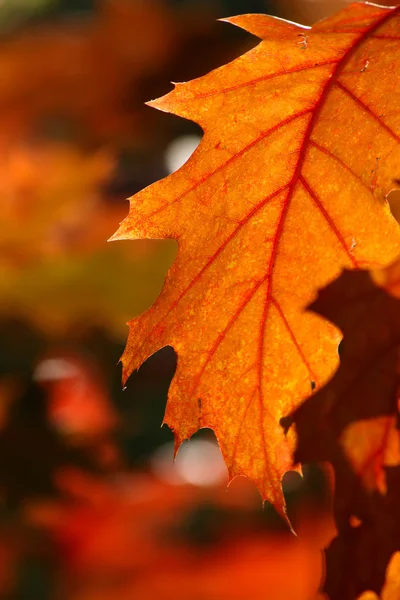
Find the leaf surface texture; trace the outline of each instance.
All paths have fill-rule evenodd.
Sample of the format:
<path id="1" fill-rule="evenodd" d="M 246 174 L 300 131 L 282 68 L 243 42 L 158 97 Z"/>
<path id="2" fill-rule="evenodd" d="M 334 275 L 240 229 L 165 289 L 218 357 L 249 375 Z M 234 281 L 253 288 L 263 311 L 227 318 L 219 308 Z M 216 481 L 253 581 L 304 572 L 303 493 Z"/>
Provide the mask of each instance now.
<path id="1" fill-rule="evenodd" d="M 311 391 L 325 383 L 337 365 L 338 329 L 318 315 L 303 312 L 317 291 L 338 275 L 342 268 L 372 267 L 390 262 L 399 251 L 399 231 L 385 199 L 400 171 L 400 114 L 398 53 L 400 36 L 400 9 L 366 4 L 355 4 L 310 29 L 263 15 L 245 15 L 228 20 L 263 39 L 260 44 L 237 60 L 189 83 L 177 84 L 172 92 L 150 105 L 197 122 L 205 133 L 200 146 L 181 169 L 132 197 L 130 213 L 112 239 L 175 238 L 179 245 L 177 259 L 168 274 L 160 297 L 146 313 L 130 322 L 129 340 L 122 358 L 124 380 L 152 354 L 168 344 L 174 348 L 178 357 L 177 370 L 170 389 L 165 421 L 175 433 L 176 447 L 202 426 L 214 429 L 232 478 L 243 474 L 255 481 L 263 496 L 284 514 L 284 500 L 281 487 L 281 476 L 291 467 L 295 436 L 292 429 L 286 437 L 280 425 L 281 418 L 294 410 Z"/>

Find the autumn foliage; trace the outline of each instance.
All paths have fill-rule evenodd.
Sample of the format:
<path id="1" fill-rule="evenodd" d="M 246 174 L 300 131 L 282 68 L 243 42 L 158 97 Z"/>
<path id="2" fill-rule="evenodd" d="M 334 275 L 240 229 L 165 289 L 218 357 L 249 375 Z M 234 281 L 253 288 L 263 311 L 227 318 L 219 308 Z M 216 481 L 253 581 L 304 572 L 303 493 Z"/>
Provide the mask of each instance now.
<path id="1" fill-rule="evenodd" d="M 215 34 L 212 25 L 220 7 L 193 9 L 161 0 L 101 0 L 89 14 L 14 31 L 0 39 L 0 198 L 0 337 L 5 341 L 0 352 L 0 599 L 42 598 L 77 600 L 152 599 L 200 600 L 398 600 L 400 596 L 400 436 L 399 431 L 400 237 L 395 196 L 400 180 L 400 119 L 399 82 L 400 7 L 338 0 L 329 4 L 331 16 L 309 27 L 292 21 L 315 22 L 325 8 L 295 0 L 291 10 L 269 0 L 268 9 L 291 21 L 256 13 L 232 17 Z M 179 133 L 196 131 L 203 130 L 201 143 L 182 166 L 170 174 L 160 153 Z M 129 336 L 121 359 L 124 392 L 116 365 L 125 341 L 125 321 L 129 319 Z M 169 79 L 180 80 L 168 94 L 144 104 L 144 100 L 166 92 Z M 128 216 L 124 197 L 133 193 Z"/>
<path id="2" fill-rule="evenodd" d="M 261 43 L 235 61 L 189 83 L 175 85 L 174 91 L 149 105 L 198 122 L 205 134 L 199 147 L 181 169 L 131 198 L 131 211 L 112 239 L 171 238 L 178 240 L 179 252 L 157 301 L 146 313 L 130 322 L 129 342 L 122 357 L 124 382 L 152 353 L 169 344 L 177 354 L 177 369 L 170 388 L 164 422 L 175 432 L 175 451 L 201 427 L 215 430 L 231 479 L 243 474 L 255 482 L 261 493 L 282 515 L 286 514 L 281 482 L 284 473 L 304 462 L 330 461 L 335 471 L 335 517 L 339 533 L 328 551 L 326 589 L 331 598 L 352 599 L 368 588 L 380 593 L 391 554 L 400 547 L 397 504 L 399 449 L 397 421 L 398 302 L 395 298 L 397 265 L 371 278 L 364 272 L 340 274 L 343 269 L 374 269 L 395 259 L 399 251 L 400 233 L 386 198 L 398 183 L 400 158 L 400 110 L 397 91 L 399 80 L 397 60 L 400 35 L 400 8 L 357 3 L 309 29 L 261 15 L 245 15 L 227 20 L 261 38 Z M 321 289 L 314 311 L 306 310 Z M 344 339 L 338 368 L 338 344 L 343 334 Z"/>
<path id="3" fill-rule="evenodd" d="M 243 16 L 230 20 L 264 39 L 260 45 L 236 61 L 192 83 L 178 84 L 173 92 L 151 105 L 198 121 L 205 133 L 201 145 L 182 169 L 132 198 L 131 211 L 113 239 L 152 237 L 173 237 L 179 241 L 178 256 L 156 303 L 144 315 L 130 323 L 130 338 L 123 358 L 124 380 L 153 352 L 170 343 L 178 353 L 178 368 L 170 389 L 166 420 L 175 433 L 177 447 L 200 427 L 211 427 L 216 433 L 232 477 L 242 473 L 255 481 L 264 496 L 283 512 L 281 477 L 292 464 L 293 435 L 285 435 L 279 422 L 316 387 L 320 387 L 336 367 L 339 332 L 327 322 L 304 310 L 318 290 L 338 275 L 344 266 L 358 268 L 386 263 L 395 257 L 400 239 L 398 227 L 384 198 L 392 188 L 399 161 L 399 115 L 392 93 L 397 47 L 391 38 L 399 23 L 398 11 L 358 3 L 310 30 L 262 16 Z M 373 85 L 379 72 L 379 87 Z"/>

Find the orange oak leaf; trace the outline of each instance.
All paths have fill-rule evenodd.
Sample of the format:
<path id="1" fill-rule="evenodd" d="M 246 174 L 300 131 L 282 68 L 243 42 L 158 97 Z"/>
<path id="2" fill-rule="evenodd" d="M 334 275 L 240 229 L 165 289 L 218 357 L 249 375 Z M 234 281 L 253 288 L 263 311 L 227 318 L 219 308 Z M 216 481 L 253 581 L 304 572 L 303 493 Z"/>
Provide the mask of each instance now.
<path id="1" fill-rule="evenodd" d="M 284 499 L 281 487 L 282 474 L 292 467 L 293 430 L 285 437 L 279 421 L 331 375 L 337 363 L 337 345 L 341 335 L 331 323 L 303 310 L 312 300 L 316 291 L 338 275 L 342 267 L 377 266 L 391 261 L 398 252 L 400 235 L 385 198 L 400 170 L 400 117 L 398 52 L 400 39 L 400 7 L 389 9 L 370 4 L 354 4 L 311 29 L 262 15 L 245 15 L 227 20 L 263 39 L 259 45 L 235 61 L 189 83 L 177 84 L 172 92 L 149 105 L 198 122 L 205 136 L 188 162 L 175 173 L 132 197 L 130 213 L 112 239 L 175 238 L 179 246 L 177 258 L 168 274 L 161 295 L 149 311 L 130 322 L 129 342 L 122 357 L 124 382 L 152 353 L 169 344 L 178 354 L 177 370 L 171 385 L 164 422 L 175 432 L 176 448 L 202 426 L 215 430 L 231 477 L 246 475 L 256 483 L 262 495 L 284 515 Z"/>

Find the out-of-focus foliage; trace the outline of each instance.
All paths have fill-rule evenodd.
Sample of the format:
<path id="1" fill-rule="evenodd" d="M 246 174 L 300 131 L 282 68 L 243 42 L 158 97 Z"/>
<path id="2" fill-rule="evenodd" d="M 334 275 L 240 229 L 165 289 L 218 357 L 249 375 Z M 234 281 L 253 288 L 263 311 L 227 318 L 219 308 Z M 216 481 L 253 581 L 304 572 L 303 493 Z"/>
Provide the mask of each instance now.
<path id="1" fill-rule="evenodd" d="M 103 0 L 88 14 L 22 29 L 0 40 L 0 158 L 2 166 L 0 225 L 3 232 L 0 242 L 0 315 L 23 317 L 52 334 L 63 334 L 75 325 L 102 325 L 123 339 L 126 319 L 134 312 L 141 313 L 159 293 L 165 272 L 175 253 L 175 244 L 148 243 L 110 249 L 105 242 L 126 212 L 124 199 L 132 189 L 139 189 L 166 172 L 160 150 L 176 131 L 159 132 L 158 121 L 144 105 L 144 98 L 158 88 L 160 74 L 172 69 L 177 57 L 196 39 L 203 46 L 216 37 L 208 24 L 213 21 L 181 9 L 178 13 L 162 1 Z M 213 42 L 227 56 L 234 51 L 232 42 Z M 124 272 L 129 274 L 129 285 L 122 286 Z M 203 60 L 211 60 L 210 52 Z"/>
<path id="2" fill-rule="evenodd" d="M 138 407 L 123 408 L 111 404 L 106 378 L 82 355 L 62 352 L 42 356 L 37 362 L 32 382 L 26 390 L 15 391 L 0 434 L 1 454 L 12 459 L 0 461 L 0 478 L 4 492 L 0 536 L 3 570 L 0 574 L 0 589 L 6 597 L 21 599 L 29 586 L 38 593 L 40 576 L 49 598 L 66 597 L 72 600 L 127 598 L 185 598 L 258 599 L 260 588 L 268 589 L 279 600 L 313 600 L 322 579 L 322 549 L 333 535 L 327 492 L 319 474 L 315 480 L 318 484 L 312 493 L 309 476 L 305 487 L 298 476 L 288 487 L 290 513 L 301 538 L 296 538 L 270 509 L 262 510 L 258 494 L 253 486 L 244 479 L 235 482 L 230 491 L 226 491 L 226 470 L 221 468 L 219 449 L 211 437 L 193 440 L 193 453 L 183 451 L 172 468 L 173 444 L 161 445 L 150 460 L 139 459 L 121 441 L 121 435 L 131 438 L 144 430 Z M 167 382 L 159 364 L 158 369 L 144 367 L 143 390 L 151 388 L 151 377 L 158 375 L 158 386 L 166 388 Z M 103 471 L 89 474 L 74 458 L 76 453 L 94 458 Z M 61 460 L 58 447 L 61 443 L 71 453 Z M 50 432 L 53 441 L 49 446 L 47 439 Z M 291 578 L 284 576 L 290 568 Z M 14 591 L 7 597 L 6 589 Z M 136 461 L 136 471 L 130 467 Z"/>

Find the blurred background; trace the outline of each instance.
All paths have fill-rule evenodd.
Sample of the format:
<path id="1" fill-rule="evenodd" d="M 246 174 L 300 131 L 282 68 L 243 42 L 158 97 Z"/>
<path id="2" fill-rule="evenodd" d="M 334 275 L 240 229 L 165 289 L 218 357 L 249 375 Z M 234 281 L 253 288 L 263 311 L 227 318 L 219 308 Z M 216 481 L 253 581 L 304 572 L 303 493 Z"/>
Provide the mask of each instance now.
<path id="1" fill-rule="evenodd" d="M 269 599 L 313 600 L 323 573 L 321 549 L 332 534 L 327 480 L 321 467 L 306 467 L 303 478 L 290 473 L 285 480 L 289 514 L 298 535 L 296 539 L 269 505 L 263 508 L 257 490 L 241 477 L 226 490 L 227 474 L 212 432 L 204 430 L 184 445 L 173 465 L 171 431 L 160 425 L 175 364 L 175 353 L 168 347 L 150 358 L 122 391 L 118 363 L 127 335 L 126 321 L 145 310 L 155 300 L 177 249 L 173 241 L 140 241 L 105 243 L 128 211 L 127 197 L 179 167 L 197 146 L 202 134 L 197 125 L 147 107 L 143 103 L 171 90 L 171 82 L 192 79 L 239 56 L 258 42 L 254 37 L 215 19 L 246 12 L 263 12 L 310 24 L 346 5 L 345 1 L 285 0 L 0 0 L 0 581 L 1 600 L 144 600 L 161 598 L 179 600 Z"/>

